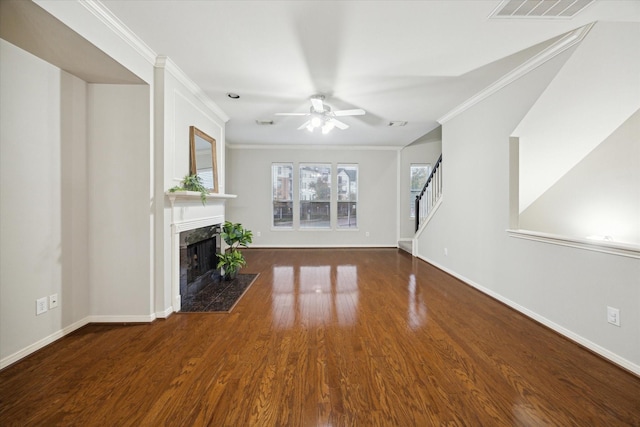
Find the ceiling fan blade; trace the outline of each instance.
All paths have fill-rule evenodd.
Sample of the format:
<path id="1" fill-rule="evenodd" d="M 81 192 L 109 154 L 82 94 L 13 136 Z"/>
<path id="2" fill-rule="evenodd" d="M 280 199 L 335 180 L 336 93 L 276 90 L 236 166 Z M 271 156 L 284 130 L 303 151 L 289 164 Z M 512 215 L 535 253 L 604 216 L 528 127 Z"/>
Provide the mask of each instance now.
<path id="1" fill-rule="evenodd" d="M 309 125 L 310 121 L 310 120 L 304 123 L 298 128 L 297 129 L 297 130 L 301 130 L 305 128 Z"/>
<path id="2" fill-rule="evenodd" d="M 364 115 L 367 113 L 362 109 L 352 109 L 348 110 L 343 110 L 333 111 L 334 116 L 349 116 L 360 115 Z"/>
<path id="3" fill-rule="evenodd" d="M 333 118 L 328 121 L 328 122 L 333 124 L 336 128 L 343 130 L 349 128 L 349 125 L 340 121 L 336 119 Z"/>
<path id="4" fill-rule="evenodd" d="M 321 97 L 315 97 L 315 96 L 310 99 L 314 110 L 321 113 L 322 112 L 324 111 L 323 99 L 322 101 Z"/>
<path id="5" fill-rule="evenodd" d="M 284 116 L 307 116 L 311 114 L 309 113 L 275 113 L 275 115 Z"/>

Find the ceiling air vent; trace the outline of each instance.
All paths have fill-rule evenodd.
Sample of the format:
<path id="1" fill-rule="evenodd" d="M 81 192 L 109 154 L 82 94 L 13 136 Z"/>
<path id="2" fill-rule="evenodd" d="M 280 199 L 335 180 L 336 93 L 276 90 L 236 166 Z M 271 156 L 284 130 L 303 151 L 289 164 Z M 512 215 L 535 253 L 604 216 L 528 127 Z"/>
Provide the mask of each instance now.
<path id="1" fill-rule="evenodd" d="M 544 18 L 548 19 L 555 18 L 565 19 L 573 17 L 596 0 L 503 0 L 491 15 L 490 18 Z"/>
<path id="2" fill-rule="evenodd" d="M 272 120 L 256 120 L 256 122 L 258 125 L 265 126 L 274 125 L 274 121 Z"/>

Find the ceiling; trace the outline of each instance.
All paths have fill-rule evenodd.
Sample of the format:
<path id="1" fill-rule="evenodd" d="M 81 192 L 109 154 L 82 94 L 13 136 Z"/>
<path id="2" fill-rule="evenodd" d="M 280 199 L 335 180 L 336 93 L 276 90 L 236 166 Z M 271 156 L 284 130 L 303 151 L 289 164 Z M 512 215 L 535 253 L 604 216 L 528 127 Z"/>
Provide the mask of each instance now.
<path id="1" fill-rule="evenodd" d="M 437 120 L 455 107 L 534 55 L 562 34 L 594 21 L 639 21 L 640 1 L 597 0 L 572 18 L 489 18 L 502 4 L 501 0 L 357 1 L 271 1 L 101 0 L 105 6 L 156 53 L 166 55 L 194 81 L 230 118 L 226 127 L 226 142 L 232 145 L 287 145 L 406 146 L 438 126 Z M 346 130 L 336 129 L 326 135 L 296 129 L 307 119 L 299 116 L 275 116 L 279 112 L 309 112 L 310 96 L 323 93 L 332 110 L 363 108 L 367 115 L 340 118 L 351 127 Z M 407 121 L 406 127 L 389 127 L 390 121 Z M 274 125 L 259 125 L 255 121 L 273 121 Z M 240 99 L 231 99 L 226 95 L 231 92 L 239 95 Z"/>

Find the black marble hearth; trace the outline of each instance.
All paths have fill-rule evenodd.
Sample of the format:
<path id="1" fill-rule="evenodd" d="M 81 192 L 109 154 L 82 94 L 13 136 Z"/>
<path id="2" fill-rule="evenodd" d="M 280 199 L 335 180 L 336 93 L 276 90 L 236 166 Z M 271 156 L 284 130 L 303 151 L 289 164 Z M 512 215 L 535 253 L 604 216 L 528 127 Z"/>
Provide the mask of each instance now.
<path id="1" fill-rule="evenodd" d="M 230 281 L 227 281 L 219 277 L 204 287 L 196 294 L 187 298 L 183 298 L 181 312 L 229 312 L 258 276 L 258 274 L 238 274 L 236 278 Z"/>

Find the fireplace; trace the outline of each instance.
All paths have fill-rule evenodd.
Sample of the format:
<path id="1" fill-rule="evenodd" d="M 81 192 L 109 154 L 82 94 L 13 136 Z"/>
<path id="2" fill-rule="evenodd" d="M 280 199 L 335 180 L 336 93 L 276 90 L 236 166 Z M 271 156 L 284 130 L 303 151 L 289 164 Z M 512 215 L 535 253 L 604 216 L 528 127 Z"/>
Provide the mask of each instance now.
<path id="1" fill-rule="evenodd" d="M 213 283 L 220 280 L 220 271 L 216 268 L 217 262 L 216 254 L 220 252 L 221 248 L 220 229 L 220 223 L 215 225 L 202 227 L 186 231 L 180 233 L 180 285 L 181 306 L 187 305 L 199 291 Z"/>
<path id="2" fill-rule="evenodd" d="M 235 198 L 235 195 L 221 194 L 208 194 L 206 202 L 203 206 L 199 192 L 182 192 L 166 193 L 170 204 L 170 218 L 166 218 L 170 224 L 171 241 L 170 262 L 170 296 L 171 294 L 170 305 L 166 306 L 164 312 L 157 317 L 166 317 L 173 312 L 181 311 L 182 291 L 181 281 L 183 272 L 186 280 L 187 267 L 185 258 L 185 265 L 181 264 L 181 253 L 187 254 L 187 249 L 186 232 L 203 228 L 209 229 L 213 226 L 221 226 L 225 221 L 225 204 L 226 200 Z M 217 239 L 215 246 L 216 250 L 220 250 L 220 243 Z M 199 252 L 198 259 L 203 258 Z M 184 287 L 184 292 L 187 292 L 187 287 Z M 170 302 L 166 299 L 164 305 Z M 213 262 L 209 256 L 209 263 Z M 196 275 L 202 276 L 202 274 L 194 273 Z"/>

